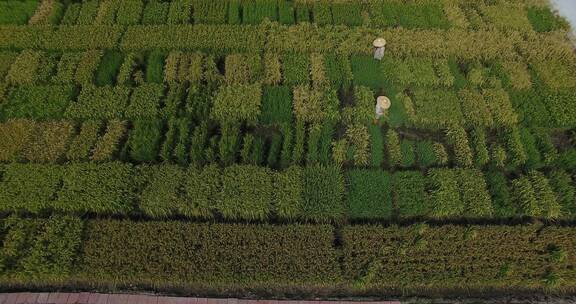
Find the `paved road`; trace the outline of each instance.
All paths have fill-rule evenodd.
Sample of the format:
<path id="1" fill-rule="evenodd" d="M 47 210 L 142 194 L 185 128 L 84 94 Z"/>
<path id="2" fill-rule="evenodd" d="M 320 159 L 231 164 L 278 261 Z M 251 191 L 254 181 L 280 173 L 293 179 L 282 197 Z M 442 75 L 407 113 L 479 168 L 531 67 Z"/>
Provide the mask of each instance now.
<path id="1" fill-rule="evenodd" d="M 4 293 L 0 295 L 0 304 L 98 304 L 363 304 L 367 303 L 374 304 L 400 304 L 399 301 L 370 302 L 332 301 L 293 301 L 259 300 L 227 299 L 205 298 L 177 297 L 170 297 L 150 295 L 107 294 L 91 293 Z"/>

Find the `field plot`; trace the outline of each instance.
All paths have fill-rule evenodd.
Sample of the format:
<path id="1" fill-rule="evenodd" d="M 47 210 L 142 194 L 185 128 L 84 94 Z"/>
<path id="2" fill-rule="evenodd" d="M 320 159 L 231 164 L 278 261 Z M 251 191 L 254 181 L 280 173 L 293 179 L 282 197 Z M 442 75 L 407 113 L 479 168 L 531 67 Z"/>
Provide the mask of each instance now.
<path id="1" fill-rule="evenodd" d="M 130 290 L 243 297 L 291 298 L 418 295 L 433 296 L 549 293 L 574 296 L 576 289 L 576 54 L 568 36 L 569 24 L 550 10 L 545 0 L 294 0 L 0 0 L 0 290 L 21 289 Z M 380 36 L 388 41 L 382 61 L 374 59 L 372 42 Z M 377 96 L 388 96 L 391 105 L 378 120 L 374 117 Z"/>

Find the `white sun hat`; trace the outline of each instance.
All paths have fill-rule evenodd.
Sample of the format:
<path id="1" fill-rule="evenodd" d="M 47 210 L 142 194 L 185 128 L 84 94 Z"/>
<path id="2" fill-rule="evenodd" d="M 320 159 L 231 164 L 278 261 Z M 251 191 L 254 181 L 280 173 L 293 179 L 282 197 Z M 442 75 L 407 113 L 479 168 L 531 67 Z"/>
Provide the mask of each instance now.
<path id="1" fill-rule="evenodd" d="M 373 46 L 378 48 L 383 47 L 386 45 L 386 40 L 383 38 L 378 38 L 373 41 Z"/>

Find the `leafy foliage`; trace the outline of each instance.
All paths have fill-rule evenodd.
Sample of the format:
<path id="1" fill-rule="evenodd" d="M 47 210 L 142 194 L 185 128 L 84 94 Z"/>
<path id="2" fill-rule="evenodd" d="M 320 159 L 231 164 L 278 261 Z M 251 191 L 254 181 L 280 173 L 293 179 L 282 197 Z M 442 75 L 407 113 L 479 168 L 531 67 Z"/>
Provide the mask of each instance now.
<path id="1" fill-rule="evenodd" d="M 163 125 L 162 121 L 158 120 L 136 120 L 134 123 L 133 129 L 130 133 L 128 140 L 130 158 L 139 162 L 147 162 L 154 161 L 158 155 L 162 133 L 161 132 Z"/>
<path id="2" fill-rule="evenodd" d="M 57 194 L 57 199 L 53 204 L 56 209 L 66 212 L 76 212 L 80 213 L 91 212 L 106 214 L 125 214 L 132 210 L 133 189 L 134 185 L 132 180 L 133 172 L 132 166 L 128 164 L 115 163 L 95 164 L 88 163 L 86 164 L 74 164 L 67 166 L 62 178 L 62 187 Z"/>
<path id="3" fill-rule="evenodd" d="M 388 172 L 376 170 L 366 170 L 356 169 L 348 172 L 347 177 L 348 191 L 347 196 L 349 212 L 349 216 L 353 219 L 364 218 L 389 218 L 392 214 L 391 178 Z"/>
<path id="4" fill-rule="evenodd" d="M 254 84 L 252 85 L 233 85 L 220 87 L 216 94 L 214 101 L 214 105 L 211 112 L 211 116 L 218 121 L 222 123 L 235 123 L 245 122 L 249 124 L 255 124 L 261 111 L 262 87 L 258 84 Z"/>
<path id="5" fill-rule="evenodd" d="M 152 280 L 161 280 L 169 282 L 197 281 L 225 283 L 262 283 L 289 282 L 309 284 L 335 281 L 340 280 L 336 251 L 332 246 L 332 228 L 328 226 L 290 225 L 283 226 L 232 224 L 199 224 L 180 222 L 137 222 L 110 220 L 97 220 L 87 222 L 86 232 L 87 238 L 82 249 L 82 262 L 80 266 L 83 271 L 105 280 L 128 280 L 132 282 L 142 282 Z M 279 245 L 279 240 L 283 240 L 283 244 Z M 275 259 L 268 259 L 271 254 Z M 209 259 L 216 256 L 221 258 Z"/>

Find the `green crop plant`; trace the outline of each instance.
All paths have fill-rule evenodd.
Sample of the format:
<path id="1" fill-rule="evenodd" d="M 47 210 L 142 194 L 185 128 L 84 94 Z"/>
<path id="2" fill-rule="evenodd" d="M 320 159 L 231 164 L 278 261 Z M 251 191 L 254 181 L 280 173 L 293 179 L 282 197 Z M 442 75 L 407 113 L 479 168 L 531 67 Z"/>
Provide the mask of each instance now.
<path id="1" fill-rule="evenodd" d="M 502 136 L 506 144 L 507 151 L 509 155 L 509 164 L 515 168 L 523 165 L 527 162 L 528 158 L 526 151 L 522 142 L 520 132 L 518 128 L 512 128 L 507 130 L 503 130 Z"/>
<path id="2" fill-rule="evenodd" d="M 292 122 L 292 96 L 290 88 L 286 86 L 266 86 L 263 88 L 262 105 L 262 112 L 259 119 L 260 123 L 268 125 L 273 124 L 281 125 L 282 124 L 288 124 Z"/>
<path id="3" fill-rule="evenodd" d="M 400 218 L 407 218 L 427 216 L 430 211 L 432 206 L 427 199 L 425 185 L 426 187 L 426 178 L 421 172 L 415 171 L 397 171 L 392 176 L 391 183 L 393 206 L 397 209 L 397 213 Z"/>
<path id="4" fill-rule="evenodd" d="M 170 5 L 167 18 L 167 24 L 189 24 L 191 20 L 192 14 L 193 0 L 176 0 L 170 2 Z"/>
<path id="5" fill-rule="evenodd" d="M 345 207 L 343 202 L 344 186 L 344 179 L 338 167 L 330 166 L 315 165 L 304 168 L 304 199 L 303 210 L 304 218 L 308 220 L 317 221 L 341 220 L 345 214 Z"/>
<path id="6" fill-rule="evenodd" d="M 145 6 L 142 15 L 142 19 L 141 23 L 144 25 L 158 25 L 167 23 L 167 18 L 170 5 L 170 2 L 165 2 L 154 0 L 148 2 Z"/>
<path id="7" fill-rule="evenodd" d="M 443 7 L 441 3 L 436 1 L 421 1 L 406 3 L 393 0 L 377 1 L 370 4 L 371 20 L 377 26 L 393 27 L 400 26 L 410 29 L 419 28 L 423 29 L 438 28 L 443 29 L 447 28 L 451 25 L 444 13 Z"/>
<path id="8" fill-rule="evenodd" d="M 564 170 L 555 170 L 550 173 L 549 178 L 550 185 L 556 194 L 558 202 L 561 204 L 562 208 L 561 213 L 567 216 L 571 216 L 573 217 L 576 213 L 576 188 L 574 187 L 573 178 Z"/>
<path id="9" fill-rule="evenodd" d="M 466 209 L 465 203 L 461 200 L 457 173 L 455 170 L 445 169 L 430 169 L 427 174 L 428 186 L 430 195 L 429 200 L 432 205 L 431 209 L 430 216 L 434 218 L 443 218 L 452 217 L 457 218 L 463 216 Z"/>
<path id="10" fill-rule="evenodd" d="M 178 214 L 178 209 L 185 204 L 184 200 L 179 194 L 179 190 L 184 179 L 184 171 L 177 166 L 171 165 L 161 165 L 159 166 L 142 166 L 137 168 L 139 172 L 138 177 L 142 179 L 142 190 L 138 195 L 138 206 L 143 213 L 153 218 L 161 218 L 176 214 Z"/>
<path id="11" fill-rule="evenodd" d="M 80 254 L 82 258 L 78 266 L 83 272 L 92 269 L 99 269 L 99 281 L 113 281 L 118 280 L 137 282 L 162 280 L 166 282 L 195 281 L 230 283 L 234 282 L 275 284 L 280 281 L 308 284 L 318 284 L 339 281 L 341 280 L 336 250 L 332 247 L 333 237 L 332 227 L 325 225 L 264 225 L 192 223 L 174 221 L 168 222 L 136 222 L 113 220 L 95 220 L 86 222 L 85 238 Z M 267 258 L 268 253 L 276 257 L 273 261 Z M 219 256 L 219 259 L 206 259 L 212 256 Z M 278 241 L 283 240 L 283 246 Z M 141 253 L 150 252 L 146 255 Z"/>
<path id="12" fill-rule="evenodd" d="M 160 146 L 163 124 L 161 120 L 136 120 L 130 133 L 128 140 L 129 153 L 132 160 L 140 162 L 150 162 L 157 159 Z"/>
<path id="13" fill-rule="evenodd" d="M 318 159 L 320 164 L 327 165 L 332 164 L 331 157 L 331 151 L 332 143 L 335 132 L 335 125 L 329 122 L 322 125 L 320 139 L 318 145 Z"/>
<path id="14" fill-rule="evenodd" d="M 120 86 L 112 87 L 108 86 L 102 87 L 88 86 L 84 86 L 81 90 L 76 103 L 71 103 L 64 113 L 64 117 L 75 119 L 106 119 L 121 118 L 124 111 L 128 105 L 131 88 Z"/>
<path id="15" fill-rule="evenodd" d="M 332 15 L 334 24 L 342 24 L 350 26 L 357 26 L 362 25 L 363 20 L 362 17 L 362 8 L 360 4 L 354 3 L 345 3 L 332 3 L 331 8 Z"/>
<path id="16" fill-rule="evenodd" d="M 97 139 L 94 147 L 91 152 L 93 154 L 89 157 L 93 161 L 108 161 L 113 160 L 116 156 L 116 154 L 120 149 L 119 145 L 126 135 L 127 131 L 127 123 L 124 121 L 116 120 L 112 120 L 107 123 L 106 129 L 103 135 Z"/>
<path id="17" fill-rule="evenodd" d="M 388 129 L 385 140 L 385 147 L 387 154 L 387 164 L 391 167 L 395 167 L 400 165 L 403 158 L 401 147 L 400 139 L 397 132 L 393 129 Z"/>
<path id="18" fill-rule="evenodd" d="M 214 165 L 209 165 L 199 169 L 190 166 L 186 171 L 182 183 L 183 203 L 177 206 L 177 212 L 188 217 L 209 218 L 213 218 L 213 212 L 219 204 L 220 198 L 220 193 L 222 185 L 222 174 L 220 169 Z"/>
<path id="19" fill-rule="evenodd" d="M 16 24 L 23 25 L 28 23 L 28 21 L 33 15 L 36 9 L 39 4 L 39 0 L 27 0 L 23 1 L 0 1 L 0 24 Z"/>
<path id="20" fill-rule="evenodd" d="M 91 152 L 96 143 L 101 129 L 103 125 L 101 121 L 91 120 L 83 122 L 79 133 L 74 137 L 70 143 L 70 146 L 66 154 L 66 158 L 71 161 L 83 161 L 88 160 Z"/>
<path id="21" fill-rule="evenodd" d="M 551 186 L 547 177 L 542 173 L 534 170 L 530 171 L 528 175 L 531 181 L 536 194 L 536 196 L 538 203 L 541 207 L 543 217 L 554 219 L 558 218 L 562 216 L 561 211 L 562 207 L 558 201 L 556 194 L 553 190 Z"/>
<path id="22" fill-rule="evenodd" d="M 368 129 L 370 137 L 371 159 L 371 167 L 377 168 L 381 167 L 384 162 L 385 155 L 384 154 L 384 140 L 382 131 L 380 127 L 376 125 L 368 125 Z"/>
<path id="23" fill-rule="evenodd" d="M 192 133 L 192 136 L 190 140 L 190 162 L 192 165 L 201 166 L 205 163 L 205 149 L 207 145 L 208 141 L 208 125 L 205 123 L 201 123 L 195 127 Z"/>
<path id="24" fill-rule="evenodd" d="M 280 128 L 283 137 L 282 148 L 280 155 L 280 167 L 285 168 L 289 166 L 292 162 L 292 150 L 294 142 L 294 130 L 290 124 L 282 124 Z"/>
<path id="25" fill-rule="evenodd" d="M 77 23 L 81 8 L 82 8 L 82 4 L 80 3 L 72 3 L 68 5 L 67 6 L 61 19 L 60 22 L 61 25 L 74 25 Z"/>
<path id="26" fill-rule="evenodd" d="M 141 22 L 144 5 L 144 1 L 140 0 L 126 0 L 121 2 L 116 13 L 116 23 L 122 25 L 133 25 L 138 24 Z"/>
<path id="27" fill-rule="evenodd" d="M 124 61 L 124 56 L 122 53 L 115 51 L 106 51 L 96 71 L 96 76 L 95 83 L 100 86 L 109 85 L 115 85 L 119 72 Z"/>
<path id="28" fill-rule="evenodd" d="M 81 7 L 80 11 L 78 15 L 77 24 L 80 25 L 89 25 L 94 23 L 96 16 L 98 12 L 99 5 L 99 1 L 97 0 L 87 0 L 89 1 L 84 1 L 81 3 Z"/>
<path id="29" fill-rule="evenodd" d="M 406 139 L 402 139 L 404 140 L 401 140 L 400 146 L 402 157 L 401 166 L 405 168 L 409 168 L 414 166 L 416 162 L 415 144 L 413 140 Z"/>
<path id="30" fill-rule="evenodd" d="M 25 50 L 20 53 L 11 66 L 5 79 L 10 83 L 15 84 L 31 84 L 36 81 L 37 73 L 41 62 L 41 58 L 45 55 L 42 51 Z"/>
<path id="31" fill-rule="evenodd" d="M 542 157 L 538 149 L 535 137 L 529 129 L 525 128 L 522 128 L 519 130 L 520 134 L 520 139 L 524 148 L 527 157 L 526 162 L 524 166 L 529 169 L 538 169 L 543 166 Z"/>
<path id="32" fill-rule="evenodd" d="M 220 140 L 218 145 L 219 153 L 219 160 L 223 165 L 228 166 L 236 162 L 236 157 L 238 150 L 240 142 L 239 135 L 240 137 L 239 127 L 235 125 L 231 124 L 232 125 L 223 125 L 221 129 L 221 133 Z"/>
<path id="33" fill-rule="evenodd" d="M 176 138 L 178 129 L 177 126 L 177 121 L 174 119 L 169 119 L 167 122 L 167 130 L 164 136 L 159 152 L 159 157 L 165 162 L 171 162 L 173 156 L 172 152 L 174 148 Z"/>
<path id="34" fill-rule="evenodd" d="M 303 5 L 301 6 L 296 6 L 295 8 L 296 22 L 300 24 L 301 23 L 310 22 L 310 11 L 308 7 Z"/>
<path id="35" fill-rule="evenodd" d="M 286 25 L 291 25 L 295 23 L 295 10 L 293 5 L 289 2 L 283 1 L 279 1 L 278 6 L 278 19 L 279 23 Z"/>
<path id="36" fill-rule="evenodd" d="M 272 134 L 272 138 L 268 151 L 268 153 L 266 161 L 267 166 L 273 168 L 277 168 L 278 166 L 280 153 L 281 151 L 283 139 L 281 135 L 276 133 Z"/>
<path id="37" fill-rule="evenodd" d="M 251 0 L 243 2 L 242 10 L 243 14 L 242 19 L 244 24 L 258 24 L 267 19 L 271 21 L 278 21 L 278 17 L 277 0 Z"/>
<path id="38" fill-rule="evenodd" d="M 63 159 L 70 143 L 71 139 L 75 133 L 75 127 L 73 123 L 68 121 L 47 121 L 36 123 L 34 132 L 30 140 L 22 151 L 21 156 L 31 162 L 46 163 L 57 163 Z"/>
<path id="39" fill-rule="evenodd" d="M 422 168 L 426 168 L 440 164 L 439 159 L 435 151 L 433 142 L 428 140 L 420 140 L 415 143 L 415 152 L 417 160 L 418 166 Z"/>
<path id="40" fill-rule="evenodd" d="M 56 215 L 50 217 L 39 231 L 30 248 L 29 252 L 21 261 L 22 271 L 31 277 L 39 279 L 50 279 L 66 277 L 72 272 L 82 240 L 82 234 L 84 223 L 80 218 L 69 216 L 60 216 Z"/>
<path id="41" fill-rule="evenodd" d="M 203 86 L 190 85 L 186 92 L 188 95 L 186 98 L 185 110 L 186 114 L 190 114 L 190 116 L 193 120 L 198 122 L 206 120 L 206 118 L 210 116 L 210 113 L 213 109 L 213 104 L 215 100 L 212 96 L 216 93 L 211 88 Z M 232 98 L 234 93 L 241 90 L 246 92 L 243 93 L 248 95 L 248 91 L 252 91 L 256 87 L 252 86 L 247 90 L 243 90 L 242 87 L 235 86 L 228 88 L 221 87 L 218 94 L 223 94 L 218 98 Z M 237 100 L 233 102 L 239 103 L 244 102 L 241 100 Z M 230 111 L 233 109 L 228 109 L 225 111 Z M 245 106 L 248 107 L 249 103 Z M 252 100 L 250 104 L 254 102 Z"/>
<path id="42" fill-rule="evenodd" d="M 59 166 L 51 165 L 12 164 L 5 168 L 0 189 L 0 209 L 5 212 L 24 211 L 34 213 L 38 213 L 51 208 L 54 196 L 59 189 L 60 182 L 62 178 L 62 171 Z"/>
<path id="43" fill-rule="evenodd" d="M 0 161 L 4 162 L 13 161 L 18 161 L 22 156 L 20 155 L 28 143 L 32 140 L 36 127 L 35 122 L 24 119 L 12 119 L 4 123 L 0 123 Z"/>
<path id="44" fill-rule="evenodd" d="M 488 164 L 490 157 L 487 145 L 486 133 L 484 129 L 480 128 L 476 128 L 471 131 L 470 136 L 471 145 L 473 149 L 474 153 L 474 162 L 477 167 L 482 167 Z"/>
<path id="45" fill-rule="evenodd" d="M 338 89 L 348 90 L 351 86 L 353 78 L 352 69 L 348 56 L 340 54 L 325 54 L 324 62 L 325 62 L 326 75 L 331 84 L 333 88 Z"/>
<path id="46" fill-rule="evenodd" d="M 250 125 L 256 124 L 259 114 L 260 116 L 261 111 L 262 87 L 258 84 L 253 84 L 251 85 L 237 85 L 223 86 L 219 88 L 214 99 L 214 104 L 211 113 L 211 117 L 223 124 L 226 123 L 240 123 L 244 122 Z"/>
<path id="47" fill-rule="evenodd" d="M 75 82 L 85 85 L 89 85 L 94 83 L 94 76 L 97 72 L 97 76 L 101 76 L 98 70 L 101 64 L 107 64 L 100 61 L 103 59 L 103 52 L 98 50 L 92 51 L 87 51 L 83 53 L 78 63 L 74 76 Z"/>
<path id="48" fill-rule="evenodd" d="M 192 15 L 194 23 L 198 24 L 202 23 L 215 24 L 221 24 L 226 23 L 226 13 L 228 8 L 227 1 L 216 1 L 198 0 L 194 0 L 192 5 L 193 7 L 193 15 Z"/>
<path id="49" fill-rule="evenodd" d="M 346 173 L 348 192 L 347 198 L 349 217 L 353 219 L 358 219 L 375 218 L 386 219 L 392 217 L 392 210 L 391 177 L 387 171 L 355 169 Z"/>
<path id="50" fill-rule="evenodd" d="M 74 82 L 74 77 L 79 63 L 81 59 L 81 53 L 73 52 L 69 52 L 62 54 L 57 65 L 56 73 L 51 81 L 58 83 L 69 84 Z"/>
<path id="51" fill-rule="evenodd" d="M 338 109 L 339 105 L 339 100 L 336 92 L 331 89 L 319 90 L 310 88 L 306 86 L 296 86 L 293 90 L 293 110 L 296 120 L 305 123 L 320 123 L 337 121 L 339 117 L 339 113 Z"/>
<path id="52" fill-rule="evenodd" d="M 493 204 L 494 216 L 502 218 L 515 216 L 518 213 L 517 208 L 513 200 L 511 189 L 507 179 L 502 172 L 496 171 L 491 171 L 486 174 L 486 180 Z"/>
<path id="53" fill-rule="evenodd" d="M 250 84 L 260 80 L 262 73 L 262 61 L 260 55 L 256 54 L 232 54 L 225 57 L 225 80 L 229 85 L 246 84 Z"/>
<path id="54" fill-rule="evenodd" d="M 57 194 L 57 199 L 52 203 L 55 209 L 65 212 L 76 212 L 80 213 L 91 212 L 103 214 L 125 214 L 132 210 L 132 205 L 134 184 L 132 177 L 134 173 L 131 165 L 114 162 L 110 163 L 98 164 L 86 163 L 88 164 L 75 164 L 65 167 L 62 174 L 62 187 Z"/>
<path id="55" fill-rule="evenodd" d="M 350 59 L 350 63 L 353 77 L 353 81 L 355 85 L 357 85 L 369 87 L 374 90 L 377 90 L 381 88 L 385 85 L 385 74 L 381 65 L 377 62 L 371 57 L 367 56 L 363 56 L 353 55 Z"/>
<path id="56" fill-rule="evenodd" d="M 527 11 L 527 17 L 531 24 L 533 29 L 537 32 L 548 32 L 561 29 L 566 29 L 570 26 L 567 22 L 556 15 L 548 8 L 542 7 L 529 7 Z"/>
<path id="57" fill-rule="evenodd" d="M 178 119 L 175 123 L 175 127 L 177 130 L 177 135 L 175 139 L 174 147 L 173 152 L 174 159 L 178 164 L 183 165 L 188 164 L 189 153 L 190 137 L 191 123 L 189 119 L 184 118 Z"/>
<path id="58" fill-rule="evenodd" d="M 308 130 L 308 134 L 306 146 L 306 164 L 318 164 L 318 153 L 319 143 L 321 135 L 321 125 L 315 124 L 309 126 Z"/>
<path id="59" fill-rule="evenodd" d="M 323 2 L 315 2 L 312 7 L 312 18 L 314 23 L 319 25 L 320 26 L 329 25 L 333 24 L 332 15 L 330 4 L 331 3 Z"/>
<path id="60" fill-rule="evenodd" d="M 448 141 L 452 146 L 454 151 L 456 164 L 461 167 L 469 168 L 473 166 L 473 157 L 468 138 L 466 131 L 463 127 L 459 126 L 451 126 L 445 130 L 446 137 Z"/>
<path id="61" fill-rule="evenodd" d="M 241 22 L 240 7 L 241 7 L 240 2 L 242 1 L 238 0 L 232 0 L 228 1 L 228 16 L 227 18 L 228 24 L 234 24 L 232 25 L 240 24 Z"/>
<path id="62" fill-rule="evenodd" d="M 263 220 L 267 218 L 271 212 L 271 207 L 270 203 L 273 197 L 273 184 L 272 173 L 269 169 L 246 165 L 234 165 L 224 169 L 222 175 L 222 181 L 221 200 L 217 203 L 216 208 L 220 214 L 226 218 L 233 219 L 258 220 Z"/>
<path id="63" fill-rule="evenodd" d="M 129 104 L 125 110 L 124 116 L 131 119 L 151 119 L 158 117 L 161 100 L 165 89 L 163 85 L 151 83 L 135 87 L 131 95 Z"/>
<path id="64" fill-rule="evenodd" d="M 304 177 L 304 168 L 296 166 L 291 166 L 285 170 L 277 173 L 274 179 L 274 186 L 276 190 L 274 192 L 274 211 L 277 216 L 282 219 L 293 220 L 304 217 L 303 209 L 304 201 L 304 185 L 303 181 Z"/>
<path id="65" fill-rule="evenodd" d="M 163 67 L 166 56 L 163 52 L 159 51 L 153 51 L 147 56 L 146 73 L 146 81 L 154 83 L 161 83 L 163 79 Z M 176 3 L 175 1 L 171 3 Z"/>
<path id="66" fill-rule="evenodd" d="M 67 108 L 71 103 L 73 92 L 73 87 L 66 85 L 47 85 L 43 86 L 27 85 L 15 87 L 8 94 L 8 101 L 4 103 L 0 104 L 0 116 L 5 119 L 14 118 L 49 119 L 57 119 L 63 117 Z"/>
<path id="67" fill-rule="evenodd" d="M 537 194 L 529 177 L 523 176 L 512 181 L 512 184 L 514 199 L 520 215 L 531 216 L 537 217 L 542 215 L 542 210 L 540 205 L 538 201 Z"/>
<path id="68" fill-rule="evenodd" d="M 281 58 L 282 66 L 283 84 L 288 86 L 301 85 L 305 85 L 309 84 L 310 80 L 310 58 L 304 54 L 294 53 L 287 53 Z"/>

